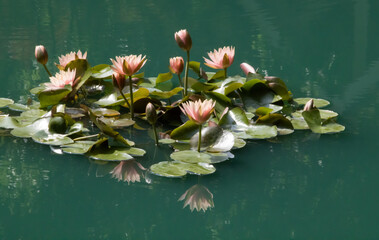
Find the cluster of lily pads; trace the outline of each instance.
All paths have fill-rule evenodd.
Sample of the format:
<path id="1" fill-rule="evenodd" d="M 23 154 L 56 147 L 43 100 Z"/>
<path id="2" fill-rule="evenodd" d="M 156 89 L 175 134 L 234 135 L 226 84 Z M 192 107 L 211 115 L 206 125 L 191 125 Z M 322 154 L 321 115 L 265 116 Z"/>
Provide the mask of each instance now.
<path id="1" fill-rule="evenodd" d="M 245 76 L 228 76 L 227 69 L 234 61 L 235 47 L 223 47 L 208 53 L 209 59 L 205 59 L 205 65 L 219 71 L 213 72 L 205 70 L 200 63 L 189 59 L 192 42 L 187 30 L 182 30 L 175 33 L 175 41 L 188 54 L 185 62 L 182 57 L 170 58 L 170 72 L 160 74 L 156 77 L 147 77 L 138 71 L 147 63 L 145 55 L 133 55 L 118 57 L 106 64 L 91 66 L 85 54 L 80 51 L 62 55 L 56 65 L 59 71 L 53 76 L 46 66 L 48 59 L 47 50 L 42 46 L 36 46 L 36 59 L 43 65 L 50 77 L 50 82 L 41 84 L 30 91 L 32 95 L 27 103 L 20 104 L 6 98 L 0 98 L 0 108 L 9 108 L 0 113 L 0 128 L 8 129 L 13 137 L 30 138 L 39 143 L 49 145 L 56 152 L 84 155 L 94 160 L 118 162 L 133 161 L 144 156 L 145 150 L 137 146 L 132 139 L 127 139 L 119 129 L 128 129 L 128 131 L 146 131 L 153 128 L 155 144 L 172 148 L 171 160 L 153 163 L 148 169 L 153 174 L 168 177 L 179 177 L 189 174 L 205 175 L 216 172 L 214 165 L 234 157 L 231 151 L 245 146 L 247 140 L 260 140 L 290 134 L 297 130 L 305 130 L 320 134 L 341 132 L 345 127 L 335 122 L 338 114 L 330 110 L 320 109 L 330 105 L 328 101 L 321 99 L 295 98 L 288 89 L 284 81 L 278 77 L 264 76 L 246 63 L 240 64 Z M 139 181 L 139 178 L 129 175 L 128 181 Z M 114 169 L 112 174 L 121 174 L 122 164 L 120 169 Z M 184 70 L 184 78 L 180 77 Z M 118 175 L 119 180 L 124 177 Z"/>

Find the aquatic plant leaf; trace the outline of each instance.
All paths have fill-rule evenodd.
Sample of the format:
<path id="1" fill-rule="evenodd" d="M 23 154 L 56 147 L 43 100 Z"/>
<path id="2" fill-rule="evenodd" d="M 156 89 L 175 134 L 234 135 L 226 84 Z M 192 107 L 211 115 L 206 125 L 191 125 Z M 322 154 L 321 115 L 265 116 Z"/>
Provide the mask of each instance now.
<path id="1" fill-rule="evenodd" d="M 222 94 L 214 92 L 204 92 L 205 96 L 208 98 L 212 99 L 217 102 L 216 103 L 215 108 L 216 112 L 221 113 L 223 112 L 226 107 L 233 108 L 233 106 L 230 98 L 229 98 Z"/>
<path id="2" fill-rule="evenodd" d="M 124 99 L 118 99 L 117 97 L 117 93 L 115 92 L 111 94 L 110 94 L 99 99 L 98 101 L 94 102 L 94 103 L 104 107 L 107 106 L 114 106 L 122 104 L 125 102 Z"/>
<path id="3" fill-rule="evenodd" d="M 8 116 L 0 116 L 0 128 L 10 129 L 14 129 L 15 128 L 20 127 L 20 125 L 18 121 L 12 117 Z"/>
<path id="4" fill-rule="evenodd" d="M 15 111 L 22 112 L 26 111 L 30 109 L 28 106 L 22 104 L 16 103 L 8 105 L 8 108 L 11 110 Z"/>
<path id="5" fill-rule="evenodd" d="M 260 108 L 256 109 L 255 114 L 259 116 L 263 116 L 268 114 L 272 112 L 273 110 L 273 109 L 266 107 L 258 107 Z"/>
<path id="6" fill-rule="evenodd" d="M 47 112 L 41 109 L 32 109 L 25 111 L 20 114 L 20 118 L 27 119 L 34 119 L 34 120 L 41 117 L 45 114 L 47 113 Z"/>
<path id="7" fill-rule="evenodd" d="M 45 107 L 57 104 L 72 91 L 72 89 L 70 85 L 66 85 L 64 88 L 60 89 L 43 91 L 39 93 L 38 97 L 41 107 L 41 108 L 45 108 Z"/>
<path id="8" fill-rule="evenodd" d="M 177 151 L 191 150 L 191 146 L 189 141 L 177 141 L 179 142 L 175 142 L 170 145 Z"/>
<path id="9" fill-rule="evenodd" d="M 0 108 L 2 108 L 14 103 L 15 102 L 11 99 L 5 98 L 0 98 Z"/>
<path id="10" fill-rule="evenodd" d="M 99 119 L 106 124 L 111 127 L 119 128 L 131 126 L 135 124 L 135 121 L 131 119 L 127 118 L 105 118 L 103 117 Z"/>
<path id="11" fill-rule="evenodd" d="M 110 67 L 110 65 L 106 64 L 99 64 L 101 65 L 97 65 L 91 68 L 91 77 L 101 79 L 107 78 L 111 78 L 113 71 Z"/>
<path id="12" fill-rule="evenodd" d="M 191 85 L 191 88 L 197 92 L 210 91 L 216 88 L 217 86 L 216 84 L 210 83 L 205 83 L 198 81 L 197 81 Z"/>
<path id="13" fill-rule="evenodd" d="M 236 125 L 243 126 L 245 127 L 249 125 L 249 121 L 244 111 L 239 107 L 236 107 L 231 110 L 229 110 L 226 114 L 222 115 L 221 119 L 220 119 L 218 124 L 221 126 L 231 126 Z"/>
<path id="14" fill-rule="evenodd" d="M 291 121 L 289 120 L 281 114 L 275 113 L 272 114 L 268 114 L 263 116 L 261 116 L 257 119 L 256 124 L 257 124 L 276 125 L 277 127 L 282 128 L 293 129 L 293 127 Z"/>
<path id="15" fill-rule="evenodd" d="M 168 80 L 172 79 L 173 75 L 171 72 L 166 72 L 168 73 L 161 73 L 157 76 L 156 83 L 157 84 L 168 81 Z"/>
<path id="16" fill-rule="evenodd" d="M 217 126 L 209 126 L 211 127 L 206 127 L 202 129 L 201 133 L 201 149 L 207 148 L 214 144 L 220 138 L 223 133 L 223 129 L 221 127 Z M 195 133 L 190 140 L 191 147 L 194 149 L 197 149 L 199 137 L 199 133 Z"/>
<path id="17" fill-rule="evenodd" d="M 245 141 L 242 139 L 238 138 L 234 138 L 234 143 L 233 148 L 238 148 L 236 149 L 241 148 L 242 148 L 246 146 L 246 141 Z"/>
<path id="18" fill-rule="evenodd" d="M 97 149 L 88 153 L 88 155 L 90 158 L 90 159 L 106 161 L 121 161 L 133 159 L 133 158 L 128 152 L 125 148 L 113 147 L 106 149 Z"/>
<path id="19" fill-rule="evenodd" d="M 206 175 L 214 173 L 216 170 L 216 169 L 213 165 L 206 163 L 185 163 L 179 162 L 178 167 L 181 168 L 190 174 L 201 175 Z"/>
<path id="20" fill-rule="evenodd" d="M 317 133 L 321 133 L 321 131 L 320 129 L 322 121 L 321 120 L 320 111 L 316 108 L 308 111 L 304 111 L 303 110 L 302 115 L 304 119 L 307 123 L 309 127 L 312 131 Z"/>
<path id="21" fill-rule="evenodd" d="M 190 61 L 189 64 L 189 68 L 195 72 L 199 77 L 200 75 L 200 62 L 192 61 Z"/>
<path id="22" fill-rule="evenodd" d="M 189 163 L 200 163 L 200 162 L 204 163 L 208 163 L 212 162 L 210 160 L 211 158 L 209 154 L 204 153 L 200 153 L 196 151 L 190 150 L 184 150 L 186 151 L 181 151 L 175 152 L 170 155 L 170 158 L 177 161 Z"/>
<path id="23" fill-rule="evenodd" d="M 225 70 L 220 70 L 215 73 L 211 72 L 207 72 L 206 74 L 208 75 L 208 79 L 212 80 L 223 79 L 225 78 Z"/>
<path id="24" fill-rule="evenodd" d="M 337 117 L 338 115 L 339 114 L 335 112 L 330 110 L 320 109 L 319 110 L 321 119 L 323 120 Z M 297 111 L 293 113 L 292 112 L 292 116 L 295 118 L 299 118 L 302 117 L 302 112 L 304 111 L 300 110 L 298 111 Z"/>
<path id="25" fill-rule="evenodd" d="M 120 115 L 120 112 L 117 111 L 112 109 L 104 108 L 95 108 L 97 109 L 92 109 L 93 114 L 98 117 L 103 116 L 108 117 L 112 117 Z"/>
<path id="26" fill-rule="evenodd" d="M 327 123 L 329 124 L 322 125 L 320 129 L 320 133 L 325 134 L 332 133 L 336 133 L 341 132 L 345 130 L 345 128 L 344 126 L 337 123 Z"/>
<path id="27" fill-rule="evenodd" d="M 172 144 L 176 142 L 176 140 L 168 138 L 169 139 L 159 139 L 159 143 L 166 144 Z"/>
<path id="28" fill-rule="evenodd" d="M 295 130 L 304 130 L 309 129 L 309 127 L 307 123 L 304 119 L 303 117 L 299 118 L 291 118 L 290 120 Z"/>
<path id="29" fill-rule="evenodd" d="M 75 122 L 70 128 L 67 134 L 66 135 L 68 136 L 83 132 L 89 132 L 89 130 L 85 128 L 84 127 L 82 122 Z"/>
<path id="30" fill-rule="evenodd" d="M 297 98 L 293 99 L 293 100 L 300 105 L 305 105 L 309 100 L 313 99 L 314 105 L 315 107 L 320 108 L 324 107 L 329 105 L 331 103 L 328 101 L 323 99 L 313 98 Z"/>
<path id="31" fill-rule="evenodd" d="M 231 132 L 227 131 L 224 130 L 221 135 L 217 139 L 207 150 L 209 152 L 226 152 L 230 151 L 233 147 L 234 146 L 235 138 L 233 134 Z"/>
<path id="32" fill-rule="evenodd" d="M 198 131 L 199 127 L 196 123 L 190 120 L 180 126 L 176 128 L 171 132 L 170 137 L 173 139 L 180 140 L 184 140 L 189 139 Z"/>
<path id="33" fill-rule="evenodd" d="M 41 130 L 32 135 L 32 139 L 36 142 L 42 144 L 52 145 L 56 146 L 63 145 L 75 142 L 65 134 L 62 134 L 52 133 L 48 131 L 44 130 Z"/>
<path id="34" fill-rule="evenodd" d="M 33 88 L 30 90 L 30 92 L 31 94 L 38 95 L 38 94 L 46 89 L 45 85 L 42 83 L 37 87 Z"/>
<path id="35" fill-rule="evenodd" d="M 170 177 L 181 177 L 186 175 L 187 173 L 187 171 L 180 167 L 182 164 L 177 162 L 167 161 L 164 161 L 157 163 L 150 166 L 150 169 L 151 173 L 152 173 L 159 176 Z"/>
<path id="36" fill-rule="evenodd" d="M 155 98 L 162 99 L 166 99 L 170 98 L 178 93 L 184 89 L 181 87 L 177 87 L 175 88 L 170 91 L 154 91 L 150 92 L 150 95 Z"/>
<path id="37" fill-rule="evenodd" d="M 82 155 L 88 152 L 91 147 L 97 142 L 94 141 L 77 141 L 71 144 L 61 145 L 61 148 L 64 153 L 73 154 L 78 154 Z"/>
<path id="38" fill-rule="evenodd" d="M 215 164 L 223 162 L 229 160 L 230 158 L 234 158 L 234 155 L 229 152 L 207 152 L 211 157 L 211 164 Z"/>
<path id="39" fill-rule="evenodd" d="M 51 117 L 48 118 L 44 118 L 38 119 L 31 124 L 26 126 L 15 128 L 11 131 L 11 134 L 16 137 L 28 138 L 31 137 L 37 132 L 41 130 L 45 130 L 48 131 L 48 128 Z"/>
<path id="40" fill-rule="evenodd" d="M 238 128 L 238 131 L 232 133 L 235 135 L 239 138 L 246 139 L 266 139 L 271 138 L 277 136 L 277 128 L 274 124 L 274 126 L 260 125 L 250 125 L 250 126 L 243 128 Z"/>

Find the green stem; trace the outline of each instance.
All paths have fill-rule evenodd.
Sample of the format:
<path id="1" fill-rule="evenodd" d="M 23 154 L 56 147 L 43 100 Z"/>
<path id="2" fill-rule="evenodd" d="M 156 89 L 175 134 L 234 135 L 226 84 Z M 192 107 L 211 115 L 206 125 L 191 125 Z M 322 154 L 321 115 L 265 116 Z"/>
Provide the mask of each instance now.
<path id="1" fill-rule="evenodd" d="M 189 66 L 190 54 L 188 49 L 187 54 L 187 58 L 185 72 L 184 87 L 184 96 L 187 96 L 188 80 L 188 74 Z"/>
<path id="2" fill-rule="evenodd" d="M 225 80 L 227 77 L 227 68 L 225 68 L 224 70 L 225 76 Z"/>
<path id="3" fill-rule="evenodd" d="M 95 135 L 91 135 L 80 137 L 73 139 L 73 141 L 77 141 L 86 139 L 90 138 L 97 137 L 100 135 L 98 134 L 93 134 Z"/>
<path id="4" fill-rule="evenodd" d="M 155 124 L 154 122 L 152 125 L 154 133 L 155 140 L 155 144 L 158 145 L 159 144 L 158 139 L 158 137 Z"/>
<path id="5" fill-rule="evenodd" d="M 181 80 L 180 74 L 178 74 L 179 82 L 181 87 L 183 87 L 182 78 Z M 182 96 L 182 98 L 184 98 L 184 94 L 182 90 L 181 92 Z"/>
<path id="6" fill-rule="evenodd" d="M 43 64 L 44 68 L 50 77 L 52 76 L 52 75 L 48 69 L 46 65 L 47 64 Z"/>
<path id="7" fill-rule="evenodd" d="M 129 103 L 125 96 L 124 95 L 121 88 L 120 90 L 119 88 L 120 93 L 124 99 L 126 103 L 127 104 L 129 109 L 131 108 Z"/>
<path id="8" fill-rule="evenodd" d="M 200 152 L 201 144 L 201 137 L 202 125 L 199 125 L 199 132 L 198 147 L 198 152 Z"/>
<path id="9" fill-rule="evenodd" d="M 133 91 L 132 82 L 132 78 L 133 77 L 129 76 L 129 80 L 130 92 L 130 96 L 131 102 L 130 106 L 131 118 L 134 119 L 134 113 L 133 98 Z"/>

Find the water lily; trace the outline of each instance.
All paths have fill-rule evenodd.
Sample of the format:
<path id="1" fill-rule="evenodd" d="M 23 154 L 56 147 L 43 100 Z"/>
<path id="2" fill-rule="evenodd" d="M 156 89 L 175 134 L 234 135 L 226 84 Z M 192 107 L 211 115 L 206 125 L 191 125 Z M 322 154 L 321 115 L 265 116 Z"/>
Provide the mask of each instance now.
<path id="1" fill-rule="evenodd" d="M 129 183 L 140 182 L 141 176 L 146 169 L 138 162 L 134 160 L 128 160 L 126 161 L 122 161 L 111 171 L 112 177 L 118 179 L 118 181 L 122 181 L 120 180 L 126 181 Z"/>
<path id="2" fill-rule="evenodd" d="M 180 107 L 181 111 L 188 116 L 189 120 L 190 119 L 198 125 L 199 125 L 199 133 L 198 148 L 198 152 L 200 152 L 201 142 L 201 136 L 202 124 L 206 122 L 210 117 L 214 109 L 216 103 L 212 100 L 207 100 L 201 101 L 200 99 L 194 102 L 192 100 L 182 104 L 182 107 Z"/>
<path id="3" fill-rule="evenodd" d="M 74 70 L 72 70 L 68 69 L 67 71 L 59 70 L 61 71 L 54 76 L 50 77 L 50 83 L 45 83 L 46 89 L 47 90 L 54 90 L 63 88 L 67 85 L 69 85 L 73 86 L 74 84 L 76 72 L 75 68 Z"/>
<path id="4" fill-rule="evenodd" d="M 256 74 L 256 70 L 250 65 L 246 63 L 241 63 L 240 66 L 241 68 L 245 74 L 246 75 L 248 75 L 250 73 Z"/>
<path id="5" fill-rule="evenodd" d="M 119 74 L 128 76 L 129 78 L 130 93 L 131 103 L 127 103 L 130 108 L 130 111 L 132 119 L 134 118 L 133 93 L 132 76 L 134 74 L 140 70 L 144 65 L 146 61 L 146 56 L 143 56 L 143 58 L 141 54 L 139 55 L 131 55 L 120 57 L 121 56 L 116 56 L 116 60 L 110 59 L 112 62 L 114 66 L 111 66 L 112 70 L 117 73 Z"/>
<path id="6" fill-rule="evenodd" d="M 196 101 L 195 102 L 191 101 L 186 102 L 182 104 L 182 107 L 180 107 L 183 113 L 187 115 L 190 119 L 196 123 L 196 124 L 201 125 L 207 121 L 210 117 L 214 109 L 215 103 L 217 103 L 212 100 L 207 100 L 201 101 L 200 99 Z"/>
<path id="7" fill-rule="evenodd" d="M 180 48 L 181 48 L 186 51 L 189 51 L 191 49 L 192 45 L 192 40 L 190 36 L 190 35 L 186 29 L 183 29 L 175 33 L 175 39 Z"/>
<path id="8" fill-rule="evenodd" d="M 213 52 L 208 52 L 208 55 L 210 59 L 203 57 L 205 61 L 205 65 L 215 69 L 224 69 L 225 71 L 225 78 L 226 76 L 226 70 L 233 62 L 234 61 L 235 49 L 233 46 L 220 48 L 217 51 L 215 48 Z"/>
<path id="9" fill-rule="evenodd" d="M 187 190 L 178 200 L 179 201 L 185 200 L 183 208 L 184 208 L 189 205 L 189 206 L 192 212 L 195 208 L 198 211 L 203 210 L 204 212 L 209 208 L 215 207 L 214 206 L 213 195 L 205 186 L 198 184 L 196 184 Z"/>
<path id="10" fill-rule="evenodd" d="M 169 67 L 172 73 L 180 75 L 182 73 L 184 66 L 184 61 L 182 57 L 172 57 L 174 58 L 170 58 L 170 67 Z"/>
<path id="11" fill-rule="evenodd" d="M 44 68 L 50 77 L 52 76 L 52 75 L 48 69 L 46 65 L 48 61 L 48 54 L 46 49 L 43 45 L 39 45 L 35 47 L 35 57 L 38 62 L 44 66 Z"/>
<path id="12" fill-rule="evenodd" d="M 186 51 L 187 55 L 187 59 L 186 63 L 184 81 L 184 96 L 187 96 L 188 82 L 188 74 L 190 58 L 190 50 L 192 46 L 192 40 L 187 30 L 186 29 L 182 29 L 174 34 L 175 38 L 176 41 L 179 47 Z"/>
<path id="13" fill-rule="evenodd" d="M 66 68 L 67 64 L 74 60 L 81 59 L 86 59 L 87 57 L 87 53 L 86 51 L 83 55 L 80 50 L 77 52 L 71 52 L 65 55 L 60 55 L 62 56 L 58 57 L 59 61 L 59 64 L 56 64 L 59 69 L 63 70 Z"/>
<path id="14" fill-rule="evenodd" d="M 43 45 L 39 45 L 35 47 L 35 57 L 37 61 L 43 65 L 45 65 L 48 61 L 48 54 L 45 47 Z"/>
<path id="15" fill-rule="evenodd" d="M 120 57 L 122 56 L 116 56 L 116 60 L 110 59 L 112 62 L 114 66 L 111 66 L 112 70 L 117 73 L 129 76 L 131 76 L 140 70 L 144 65 L 146 61 L 146 56 L 143 56 L 143 58 L 141 54 L 139 55 L 131 55 Z"/>

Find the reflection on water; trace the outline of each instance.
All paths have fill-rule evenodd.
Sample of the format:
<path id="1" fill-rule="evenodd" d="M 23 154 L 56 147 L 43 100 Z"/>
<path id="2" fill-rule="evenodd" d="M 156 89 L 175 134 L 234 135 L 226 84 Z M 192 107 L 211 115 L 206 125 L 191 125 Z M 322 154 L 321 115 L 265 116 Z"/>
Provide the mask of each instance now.
<path id="1" fill-rule="evenodd" d="M 340 122 L 348 128 L 343 134 L 319 136 L 305 131 L 269 141 L 251 141 L 246 148 L 233 151 L 235 158 L 219 165 L 215 174 L 201 177 L 202 192 L 192 195 L 190 189 L 199 188 L 198 176 L 188 176 L 183 179 L 168 179 L 155 176 L 142 169 L 136 162 L 130 170 L 125 163 L 101 165 L 89 162 L 80 156 L 54 154 L 45 146 L 3 135 L 4 131 L 0 132 L 0 235 L 2 239 L 69 239 L 74 235 L 77 239 L 170 239 L 175 238 L 228 239 L 375 239 L 379 234 L 377 226 L 378 178 L 377 148 L 378 88 L 379 30 L 377 26 L 379 4 L 373 0 L 271 2 L 260 0 L 239 0 L 234 2 L 221 0 L 183 2 L 167 0 L 161 1 L 144 0 L 136 2 L 120 1 L 70 1 L 66 2 L 44 1 L 0 1 L 0 68 L 1 72 L 0 95 L 25 102 L 24 98 L 18 99 L 20 94 L 28 95 L 29 88 L 47 80 L 47 75 L 34 61 L 33 51 L 36 44 L 44 44 L 49 50 L 49 68 L 53 69 L 60 54 L 81 49 L 89 52 L 90 62 L 94 64 L 105 63 L 114 56 L 126 54 L 146 54 L 149 60 L 145 70 L 147 77 L 168 71 L 168 58 L 182 54 L 173 39 L 173 33 L 182 28 L 188 28 L 194 41 L 192 59 L 201 61 L 206 51 L 226 45 L 236 45 L 236 63 L 228 71 L 232 74 L 242 74 L 237 63 L 247 62 L 270 75 L 281 75 L 296 96 L 317 96 L 331 101 L 333 110 L 340 113 Z M 147 149 L 148 155 L 138 162 L 142 166 L 150 166 L 158 157 L 161 161 L 169 158 L 169 151 L 153 147 L 153 139 L 141 139 L 138 143 L 141 148 Z M 205 205 L 194 205 L 187 199 L 177 201 L 184 195 L 193 199 L 205 195 Z M 197 207 L 201 210 L 208 206 L 207 211 L 190 212 Z M 188 202 L 189 208 L 181 209 Z"/>

